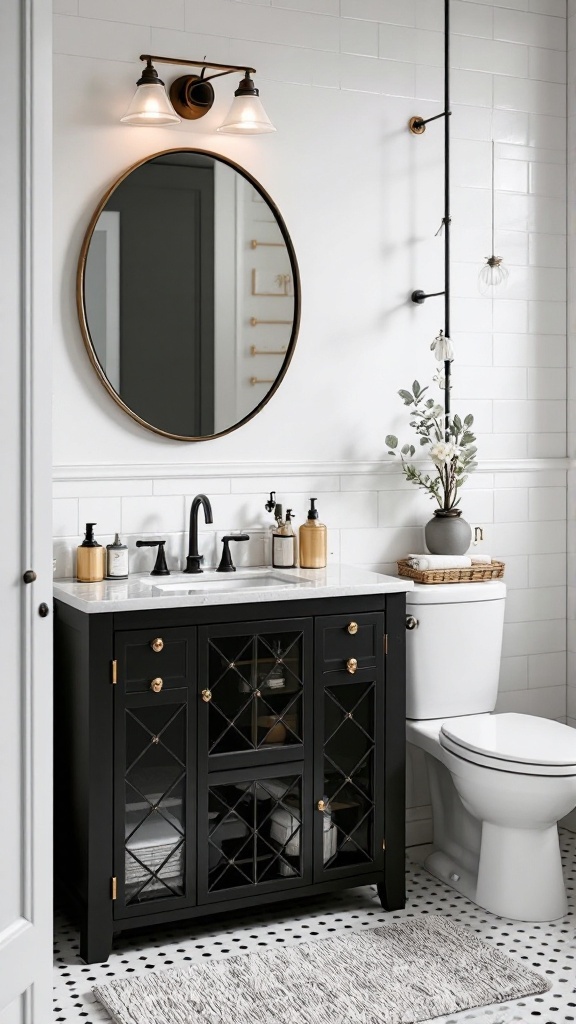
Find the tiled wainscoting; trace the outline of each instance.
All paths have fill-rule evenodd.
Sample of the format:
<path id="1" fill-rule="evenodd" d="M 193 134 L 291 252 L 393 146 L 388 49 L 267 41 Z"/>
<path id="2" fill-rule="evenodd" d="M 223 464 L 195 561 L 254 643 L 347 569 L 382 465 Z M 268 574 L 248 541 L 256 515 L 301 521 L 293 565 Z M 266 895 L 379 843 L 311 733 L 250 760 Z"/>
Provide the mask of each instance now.
<path id="1" fill-rule="evenodd" d="M 209 495 L 215 519 L 211 527 L 203 527 L 201 515 L 200 546 L 208 565 L 217 564 L 222 533 L 241 530 L 250 533 L 250 544 L 235 546 L 234 557 L 237 565 L 267 562 L 269 529 L 272 520 L 263 507 L 272 489 L 281 503 L 295 510 L 297 526 L 305 517 L 309 495 L 317 497 L 321 520 L 328 525 L 330 559 L 389 573 L 395 572 L 395 560 L 412 551 L 423 551 L 423 525 L 434 509 L 425 495 L 406 483 L 394 464 L 335 466 L 278 468 L 215 468 L 198 476 L 182 467 L 148 467 L 89 470 L 58 469 L 55 480 L 54 521 L 57 576 L 73 576 L 76 550 L 85 521 L 96 521 L 96 536 L 101 543 L 109 543 L 117 530 L 129 546 L 131 571 L 146 571 L 153 563 L 151 550 L 134 548 L 137 537 L 165 537 L 169 568 L 182 568 L 186 551 L 189 509 L 193 496 L 201 491 Z M 483 527 L 484 539 L 476 548 L 505 561 L 508 592 L 498 711 L 518 711 L 566 721 L 566 468 L 564 460 L 543 460 L 526 463 L 486 464 L 466 483 L 462 506 L 469 523 Z M 408 845 L 430 840 L 429 795 L 420 755 L 409 760 Z M 466 675 L 466 651 L 458 651 L 458 638 L 454 638 L 453 655 L 461 659 L 463 682 Z"/>

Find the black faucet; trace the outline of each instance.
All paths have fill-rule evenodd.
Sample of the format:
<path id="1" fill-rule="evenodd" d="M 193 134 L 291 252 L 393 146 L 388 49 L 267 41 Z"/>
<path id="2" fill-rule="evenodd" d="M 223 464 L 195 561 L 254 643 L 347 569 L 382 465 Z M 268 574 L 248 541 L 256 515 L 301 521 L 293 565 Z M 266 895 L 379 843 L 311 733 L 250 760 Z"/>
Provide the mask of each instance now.
<path id="1" fill-rule="evenodd" d="M 203 561 L 203 555 L 199 554 L 198 549 L 198 511 L 201 504 L 203 506 L 205 522 L 209 524 L 213 523 L 212 508 L 209 500 L 207 496 L 203 494 L 199 494 L 194 499 L 191 506 L 190 515 L 189 538 L 189 548 L 184 573 L 194 574 L 201 573 L 200 563 Z"/>

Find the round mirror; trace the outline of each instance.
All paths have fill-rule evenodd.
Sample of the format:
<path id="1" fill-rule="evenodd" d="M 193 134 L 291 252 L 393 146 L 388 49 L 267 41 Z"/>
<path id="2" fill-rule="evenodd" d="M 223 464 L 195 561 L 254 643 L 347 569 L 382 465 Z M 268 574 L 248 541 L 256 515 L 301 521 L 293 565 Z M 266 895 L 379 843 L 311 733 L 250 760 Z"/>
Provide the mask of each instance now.
<path id="1" fill-rule="evenodd" d="M 201 440 L 226 434 L 251 418 L 266 404 L 284 377 L 296 343 L 300 306 L 299 274 L 293 247 L 279 211 L 264 189 L 243 169 L 224 157 L 204 151 L 178 149 L 162 152 L 129 168 L 106 193 L 94 214 L 83 243 L 78 272 L 77 298 L 80 323 L 88 354 L 104 386 L 119 405 L 141 425 L 178 440 Z"/>

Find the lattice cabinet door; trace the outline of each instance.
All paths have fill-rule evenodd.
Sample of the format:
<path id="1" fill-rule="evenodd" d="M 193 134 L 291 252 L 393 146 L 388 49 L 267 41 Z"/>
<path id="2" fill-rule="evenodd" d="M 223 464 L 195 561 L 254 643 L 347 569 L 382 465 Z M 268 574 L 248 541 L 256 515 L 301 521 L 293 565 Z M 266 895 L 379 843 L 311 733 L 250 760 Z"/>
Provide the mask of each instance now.
<path id="1" fill-rule="evenodd" d="M 199 764 L 207 763 L 209 771 L 253 764 L 302 759 L 304 745 L 311 741 L 312 691 L 312 619 L 287 620 L 213 626 L 199 629 Z"/>
<path id="2" fill-rule="evenodd" d="M 116 885 L 115 918 L 135 917 L 157 910 L 177 909 L 195 904 L 195 794 L 196 790 L 195 695 L 195 630 L 170 628 L 162 631 L 132 631 L 115 635 L 118 672 L 115 697 L 115 843 L 114 856 Z"/>
<path id="3" fill-rule="evenodd" d="M 315 769 L 314 798 L 315 812 L 314 841 L 314 881 L 321 881 L 380 870 L 384 863 L 384 828 L 385 650 L 384 613 L 366 613 L 351 619 L 347 616 L 329 616 L 316 619 Z"/>
<path id="4" fill-rule="evenodd" d="M 310 884 L 312 880 L 312 821 L 310 771 L 300 762 L 225 772 L 210 773 L 200 785 L 198 804 L 198 900 L 201 904 L 246 897 Z"/>

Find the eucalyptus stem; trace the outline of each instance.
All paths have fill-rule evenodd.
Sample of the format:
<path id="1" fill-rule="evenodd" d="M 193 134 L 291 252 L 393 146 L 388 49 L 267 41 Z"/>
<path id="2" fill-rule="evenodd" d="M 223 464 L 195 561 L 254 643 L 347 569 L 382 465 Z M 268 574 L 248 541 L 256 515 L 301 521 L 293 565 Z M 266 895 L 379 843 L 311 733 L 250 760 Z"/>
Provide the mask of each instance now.
<path id="1" fill-rule="evenodd" d="M 411 389 L 402 389 L 398 393 L 411 414 L 410 426 L 414 429 L 419 441 L 421 452 L 432 460 L 433 469 L 431 473 L 409 461 L 416 455 L 415 444 L 404 444 L 398 453 L 398 438 L 393 435 L 385 436 L 389 454 L 393 456 L 399 453 L 405 478 L 427 492 L 429 497 L 437 502 L 440 509 L 449 511 L 457 507 L 460 488 L 477 465 L 475 458 L 477 451 L 475 444 L 476 438 L 472 431 L 473 416 L 469 414 L 463 420 L 456 414 L 451 414 L 444 424 L 444 409 L 431 398 L 427 397 L 428 387 L 421 387 L 418 381 L 414 381 Z"/>

